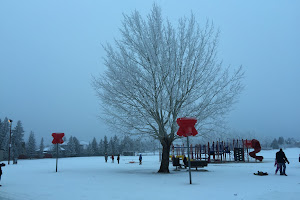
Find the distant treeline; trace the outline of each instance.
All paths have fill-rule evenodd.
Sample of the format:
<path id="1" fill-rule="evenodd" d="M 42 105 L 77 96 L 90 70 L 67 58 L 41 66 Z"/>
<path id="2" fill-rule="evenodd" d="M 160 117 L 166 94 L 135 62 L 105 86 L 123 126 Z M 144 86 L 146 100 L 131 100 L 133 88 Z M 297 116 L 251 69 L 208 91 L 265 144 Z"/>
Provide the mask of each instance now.
<path id="1" fill-rule="evenodd" d="M 64 138 L 64 143 L 59 146 L 59 157 L 99 156 L 103 156 L 106 152 L 109 155 L 116 155 L 131 152 L 131 153 L 153 152 L 157 151 L 161 146 L 157 140 L 149 139 L 144 139 L 140 137 L 131 137 L 127 135 L 121 137 L 116 135 L 109 138 L 106 136 L 97 141 L 95 137 L 89 142 L 79 141 L 75 136 L 71 136 L 68 138 Z M 14 122 L 12 123 L 17 125 L 11 127 L 12 124 L 7 117 L 2 120 L 0 118 L 0 150 L 3 150 L 4 160 L 8 159 L 9 142 L 11 139 L 11 161 L 15 158 L 37 158 L 52 157 L 56 156 L 56 145 L 45 146 L 43 137 L 38 145 L 37 145 L 34 132 L 30 130 L 28 141 L 24 142 L 24 130 L 21 121 Z M 277 139 L 260 141 L 263 148 L 271 148 L 275 149 L 282 148 L 300 147 L 300 141 L 293 138 L 286 138 L 280 137 Z M 11 134 L 9 133 L 11 128 Z M 47 141 L 49 144 L 51 141 Z"/>
<path id="2" fill-rule="evenodd" d="M 147 151 L 155 152 L 159 145 L 158 141 L 154 141 L 153 139 L 145 139 L 138 137 L 131 137 L 126 135 L 121 137 L 116 135 L 109 138 L 106 135 L 97 142 L 95 136 L 91 142 L 80 141 L 74 136 L 64 137 L 64 143 L 59 145 L 59 157 L 91 156 L 102 156 L 106 153 L 109 155 L 116 155 L 121 154 L 124 152 L 134 152 L 139 153 Z M 51 157 L 56 156 L 56 145 L 44 146 L 44 139 L 42 138 L 38 146 L 37 144 L 34 132 L 30 130 L 28 141 L 24 142 L 24 130 L 21 121 L 16 122 L 18 123 L 12 122 L 17 126 L 9 127 L 12 125 L 8 118 L 6 118 L 3 120 L 0 119 L 0 150 L 4 150 L 3 157 L 4 161 L 8 159 L 8 153 L 10 137 L 10 127 L 11 129 L 11 160 L 18 158 L 38 158 Z M 52 141 L 46 141 L 46 143 L 50 143 Z"/>
<path id="3" fill-rule="evenodd" d="M 20 155 L 25 153 L 25 143 L 23 137 L 24 139 L 24 132 L 23 127 L 21 121 L 13 122 L 6 117 L 3 121 L 0 118 L 0 150 L 4 150 L 4 159 L 8 159 L 8 154 L 9 144 L 11 140 L 11 159 L 16 158 L 18 158 Z M 12 127 L 12 123 L 16 124 L 16 126 Z M 10 131 L 11 129 L 11 133 L 10 135 Z"/>
<path id="4" fill-rule="evenodd" d="M 158 147 L 158 142 L 153 140 L 147 139 L 135 138 L 128 136 L 118 137 L 116 134 L 115 136 L 108 138 L 106 135 L 97 142 L 96 138 L 94 136 L 93 140 L 88 143 L 83 142 L 79 142 L 77 138 L 72 136 L 71 135 L 69 139 L 65 138 L 63 139 L 67 142 L 61 145 L 61 154 L 67 157 L 82 156 L 102 156 L 106 153 L 109 155 L 115 155 L 122 154 L 125 152 L 134 152 L 139 153 L 147 151 L 155 152 Z"/>
<path id="5" fill-rule="evenodd" d="M 296 147 L 300 148 L 300 141 L 297 140 L 293 138 L 289 138 L 285 139 L 283 137 L 279 137 L 278 139 L 275 138 L 272 142 L 270 146 L 270 147 L 274 149 L 283 148 L 289 148 Z"/>

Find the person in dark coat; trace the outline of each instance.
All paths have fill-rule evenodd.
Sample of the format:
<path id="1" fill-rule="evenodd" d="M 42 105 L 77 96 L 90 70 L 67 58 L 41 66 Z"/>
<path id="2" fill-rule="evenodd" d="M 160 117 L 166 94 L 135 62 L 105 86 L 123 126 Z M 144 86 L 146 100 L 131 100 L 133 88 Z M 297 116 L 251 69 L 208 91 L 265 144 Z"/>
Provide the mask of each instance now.
<path id="1" fill-rule="evenodd" d="M 188 165 L 186 156 L 184 155 L 183 161 L 185 168 L 187 168 L 187 164 Z"/>
<path id="2" fill-rule="evenodd" d="M 121 154 L 118 154 L 117 159 L 119 165 L 120 155 Z"/>
<path id="3" fill-rule="evenodd" d="M 280 175 L 284 175 L 287 176 L 285 172 L 286 170 L 286 163 L 285 165 L 286 161 L 289 165 L 289 162 L 285 154 L 281 148 L 276 154 L 276 160 L 278 164 L 280 171 Z"/>
<path id="4" fill-rule="evenodd" d="M 141 166 L 142 162 L 142 154 L 140 154 L 139 159 L 139 163 Z"/>
<path id="5" fill-rule="evenodd" d="M 108 157 L 107 153 L 105 153 L 105 161 L 107 164 Z"/>
<path id="6" fill-rule="evenodd" d="M 1 182 L 2 171 L 2 167 L 6 166 L 4 165 L 6 164 L 2 163 L 0 165 L 0 180 Z M 0 186 L 2 186 L 1 184 Z"/>

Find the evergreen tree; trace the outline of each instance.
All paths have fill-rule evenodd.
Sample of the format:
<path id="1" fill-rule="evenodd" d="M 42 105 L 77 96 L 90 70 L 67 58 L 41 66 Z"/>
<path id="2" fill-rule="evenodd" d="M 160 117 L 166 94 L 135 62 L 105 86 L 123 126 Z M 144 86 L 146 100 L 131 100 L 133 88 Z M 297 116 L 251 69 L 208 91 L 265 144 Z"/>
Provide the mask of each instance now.
<path id="1" fill-rule="evenodd" d="M 23 138 L 24 136 L 24 130 L 21 122 L 20 119 L 17 123 L 17 125 L 12 132 L 12 158 L 17 158 L 20 156 L 18 155 L 24 154 L 24 149 L 25 147 Z"/>
<path id="2" fill-rule="evenodd" d="M 274 149 L 278 149 L 279 147 L 278 143 L 276 139 L 275 138 L 271 144 L 271 147 Z"/>
<path id="3" fill-rule="evenodd" d="M 108 146 L 108 155 L 115 155 L 115 147 L 113 141 L 113 140 L 114 139 L 110 138 Z"/>
<path id="4" fill-rule="evenodd" d="M 87 154 L 87 156 L 92 156 L 93 152 L 92 151 L 92 146 L 90 142 L 89 143 L 86 150 Z"/>
<path id="5" fill-rule="evenodd" d="M 132 151 L 131 146 L 132 148 L 133 144 L 129 136 L 126 135 L 121 142 L 120 147 L 120 151 L 121 153 L 129 151 Z"/>
<path id="6" fill-rule="evenodd" d="M 101 139 L 99 143 L 99 155 L 102 156 L 105 154 L 104 147 L 104 143 L 102 139 Z"/>
<path id="7" fill-rule="evenodd" d="M 0 124 L 0 149 L 2 149 L 6 151 L 8 150 L 9 136 L 9 124 L 8 119 L 9 118 L 5 117 L 4 122 L 3 120 Z"/>
<path id="8" fill-rule="evenodd" d="M 94 137 L 91 144 L 91 155 L 94 156 L 98 155 L 98 145 L 95 137 Z"/>
<path id="9" fill-rule="evenodd" d="M 27 152 L 27 156 L 31 159 L 32 157 L 33 159 L 36 154 L 36 142 L 34 134 L 33 130 L 32 132 L 31 130 L 30 134 L 26 147 Z"/>
<path id="10" fill-rule="evenodd" d="M 283 137 L 279 137 L 278 142 L 279 145 L 283 145 L 284 143 L 284 138 Z"/>
<path id="11" fill-rule="evenodd" d="M 107 153 L 109 156 L 108 147 L 108 140 L 106 134 L 104 137 L 104 153 Z"/>
<path id="12" fill-rule="evenodd" d="M 2 131 L 2 122 L 0 118 L 0 149 L 4 149 L 2 148 L 2 144 L 4 140 L 5 136 L 3 132 Z"/>
<path id="13" fill-rule="evenodd" d="M 76 154 L 74 141 L 72 136 L 71 135 L 67 143 L 67 149 L 66 156 L 71 157 L 75 156 Z"/>
<path id="14" fill-rule="evenodd" d="M 293 147 L 295 145 L 296 141 L 294 138 L 287 138 L 289 139 L 285 140 L 286 144 L 287 144 L 291 147 Z"/>
<path id="15" fill-rule="evenodd" d="M 81 156 L 81 149 L 79 140 L 75 137 L 73 137 L 73 141 L 75 150 L 75 155 L 77 156 Z"/>
<path id="16" fill-rule="evenodd" d="M 44 141 L 43 136 L 41 139 L 39 151 L 39 157 L 42 158 L 43 158 L 44 146 Z"/>
<path id="17" fill-rule="evenodd" d="M 67 141 L 67 137 L 65 136 L 61 139 L 65 142 L 62 143 L 66 143 Z"/>
<path id="18" fill-rule="evenodd" d="M 116 155 L 121 153 L 119 150 L 119 146 L 120 146 L 118 137 L 116 136 L 118 135 L 114 135 L 113 139 L 114 153 Z"/>

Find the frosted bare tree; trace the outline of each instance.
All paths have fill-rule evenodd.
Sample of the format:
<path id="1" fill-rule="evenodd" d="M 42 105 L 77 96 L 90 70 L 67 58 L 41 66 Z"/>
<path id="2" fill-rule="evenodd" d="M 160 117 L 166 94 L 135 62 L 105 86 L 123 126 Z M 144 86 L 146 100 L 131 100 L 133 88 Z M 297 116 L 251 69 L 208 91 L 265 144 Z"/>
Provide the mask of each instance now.
<path id="1" fill-rule="evenodd" d="M 175 120 L 179 117 L 195 117 L 198 121 L 196 127 L 199 133 L 204 134 L 212 130 L 215 125 L 229 111 L 242 89 L 241 81 L 243 76 L 243 72 L 240 66 L 236 71 L 222 68 L 222 62 L 217 61 L 217 54 L 218 32 L 214 31 L 213 23 L 208 23 L 201 29 L 193 14 L 189 19 L 185 18 L 179 19 L 177 29 L 169 21 L 163 19 L 160 7 L 154 4 L 151 12 L 145 20 L 137 10 L 130 15 L 124 15 L 121 31 L 122 38 L 115 41 L 115 47 L 108 44 L 104 46 L 106 53 L 104 63 L 107 68 L 106 73 L 94 78 L 93 85 L 102 103 L 106 121 L 125 132 L 129 132 L 133 134 L 147 134 L 159 140 L 163 148 L 161 165 L 158 172 L 169 173 L 169 156 L 171 143 L 177 138 L 176 132 L 179 128 Z"/>

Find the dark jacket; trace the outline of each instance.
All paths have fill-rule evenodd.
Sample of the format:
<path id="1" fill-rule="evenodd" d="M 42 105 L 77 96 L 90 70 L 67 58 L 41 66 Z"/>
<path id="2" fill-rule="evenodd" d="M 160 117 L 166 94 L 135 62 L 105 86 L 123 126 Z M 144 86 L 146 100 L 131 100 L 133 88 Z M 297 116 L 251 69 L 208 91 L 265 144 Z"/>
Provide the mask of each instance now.
<path id="1" fill-rule="evenodd" d="M 183 161 L 184 165 L 187 165 L 187 159 L 184 155 L 184 157 Z"/>
<path id="2" fill-rule="evenodd" d="M 281 150 L 276 153 L 276 157 L 277 163 L 282 163 L 289 162 L 287 158 L 286 157 L 285 153 Z"/>
<path id="3" fill-rule="evenodd" d="M 0 163 L 0 177 L 2 174 L 2 167 L 6 166 L 5 165 L 4 163 Z"/>

